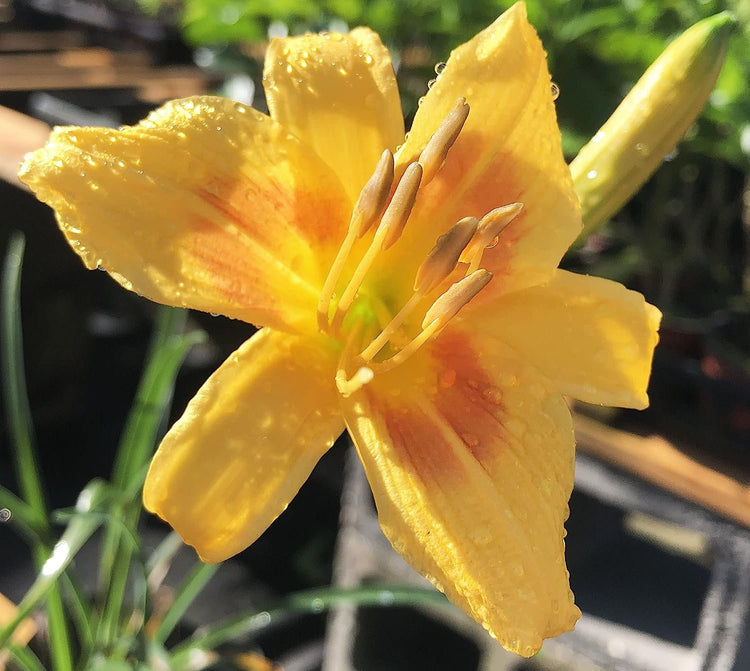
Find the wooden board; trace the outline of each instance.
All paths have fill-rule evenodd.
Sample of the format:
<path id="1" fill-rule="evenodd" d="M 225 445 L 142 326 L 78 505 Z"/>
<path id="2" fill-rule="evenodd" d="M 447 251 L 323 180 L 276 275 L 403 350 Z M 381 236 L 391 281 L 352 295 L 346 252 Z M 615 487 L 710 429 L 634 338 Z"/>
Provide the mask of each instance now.
<path id="1" fill-rule="evenodd" d="M 683 498 L 693 501 L 723 516 L 750 527 L 750 474 L 740 471 L 731 465 L 718 463 L 709 456 L 702 456 L 698 453 L 691 455 L 659 435 L 639 436 L 607 426 L 589 417 L 575 413 L 574 422 L 578 449 L 607 461 Z"/>
<path id="2" fill-rule="evenodd" d="M 0 178 L 20 188 L 27 188 L 17 179 L 17 172 L 25 154 L 44 145 L 49 135 L 50 129 L 47 124 L 10 109 L 0 106 Z"/>

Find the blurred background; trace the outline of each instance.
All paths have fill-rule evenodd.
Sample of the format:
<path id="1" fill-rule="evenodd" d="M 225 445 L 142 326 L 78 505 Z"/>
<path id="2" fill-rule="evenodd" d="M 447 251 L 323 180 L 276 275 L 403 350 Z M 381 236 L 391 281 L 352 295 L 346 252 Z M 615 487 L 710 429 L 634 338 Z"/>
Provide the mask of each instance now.
<path id="1" fill-rule="evenodd" d="M 750 533 L 750 88 L 750 0 L 528 0 L 528 13 L 548 52 L 550 71 L 561 92 L 556 102 L 566 156 L 571 160 L 671 39 L 700 19 L 729 8 L 739 21 L 720 77 L 701 117 L 632 202 L 564 259 L 565 268 L 618 280 L 641 292 L 665 313 L 650 391 L 651 408 L 641 413 L 576 406 L 579 459 L 566 543 L 572 586 L 584 616 L 576 631 L 552 641 L 530 662 L 508 654 L 456 610 L 443 607 L 373 607 L 299 616 L 238 646 L 263 654 L 240 668 L 300 670 L 563 669 L 750 669 Z M 4 249 L 11 231 L 20 229 L 28 237 L 22 295 L 27 377 L 42 467 L 52 508 L 69 506 L 93 476 L 109 477 L 118 436 L 135 393 L 154 317 L 154 306 L 121 289 L 104 273 L 87 272 L 59 234 L 50 210 L 36 201 L 14 177 L 22 153 L 42 145 L 51 124 L 113 126 L 134 123 L 167 99 L 213 91 L 265 110 L 260 74 L 269 37 L 370 25 L 389 47 L 397 73 L 407 127 L 436 70 L 452 49 L 488 25 L 512 3 L 504 1 L 414 0 L 165 0 L 0 0 L 0 247 Z M 184 636 L 207 621 L 299 589 L 328 585 L 421 584 L 379 534 L 368 488 L 343 439 L 323 459 L 288 510 L 254 546 L 221 568 L 188 612 L 177 634 Z M 177 381 L 172 420 L 205 379 L 253 330 L 250 326 L 203 314 L 190 314 L 190 322 L 208 332 L 208 341 L 192 349 Z M 35 575 L 26 545 L 0 523 L 0 591 L 18 602 Z M 7 434 L 0 448 L 0 484 L 16 491 Z M 144 543 L 156 543 L 167 531 L 151 518 L 143 528 Z"/>

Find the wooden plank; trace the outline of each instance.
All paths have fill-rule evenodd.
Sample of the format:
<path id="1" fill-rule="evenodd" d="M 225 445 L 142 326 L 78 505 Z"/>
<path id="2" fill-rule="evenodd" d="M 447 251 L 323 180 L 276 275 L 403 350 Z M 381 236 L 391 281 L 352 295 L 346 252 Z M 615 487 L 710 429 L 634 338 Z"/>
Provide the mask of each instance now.
<path id="1" fill-rule="evenodd" d="M 64 69 L 31 73 L 0 72 L 0 91 L 67 90 L 102 88 L 134 88 L 142 93 L 142 99 L 149 102 L 161 102 L 170 98 L 194 95 L 205 92 L 212 79 L 199 69 L 191 66 L 169 66 L 160 68 L 142 67 L 112 68 L 104 67 L 77 69 Z"/>
<path id="2" fill-rule="evenodd" d="M 49 135 L 50 129 L 45 123 L 10 109 L 0 106 L 0 178 L 20 188 L 28 189 L 17 178 L 18 169 L 25 154 L 44 145 Z"/>
<path id="3" fill-rule="evenodd" d="M 578 449 L 603 459 L 650 482 L 746 526 L 750 526 L 750 475 L 730 466 L 712 463 L 710 459 L 691 456 L 659 435 L 639 436 L 610 427 L 588 417 L 575 413 L 575 429 Z"/>
<path id="4" fill-rule="evenodd" d="M 18 75 L 27 74 L 32 77 L 38 73 L 47 73 L 56 72 L 62 69 L 110 68 L 141 67 L 148 65 L 151 60 L 147 51 L 135 51 L 117 52 L 101 47 L 88 47 L 51 53 L 0 54 L 0 73 L 6 73 Z"/>
<path id="5" fill-rule="evenodd" d="M 87 42 L 84 32 L 73 30 L 64 30 L 62 31 L 16 31 L 0 32 L 0 52 L 52 51 L 82 47 Z"/>

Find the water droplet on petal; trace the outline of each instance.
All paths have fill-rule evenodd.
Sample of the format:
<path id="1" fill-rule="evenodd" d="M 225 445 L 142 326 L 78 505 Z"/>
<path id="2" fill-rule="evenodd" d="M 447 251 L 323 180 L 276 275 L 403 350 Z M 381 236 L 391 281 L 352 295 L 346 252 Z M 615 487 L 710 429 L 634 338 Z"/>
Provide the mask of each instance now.
<path id="1" fill-rule="evenodd" d="M 439 382 L 442 388 L 448 388 L 452 387 L 455 383 L 456 379 L 456 371 L 452 369 L 449 369 L 442 372 L 439 377 Z"/>
<path id="2" fill-rule="evenodd" d="M 586 175 L 588 179 L 595 179 L 598 175 L 598 171 L 596 170 L 590 170 Z"/>
<path id="3" fill-rule="evenodd" d="M 558 85 L 554 82 L 552 82 L 551 85 L 551 92 L 553 101 L 557 100 L 560 94 L 560 89 Z"/>
<path id="4" fill-rule="evenodd" d="M 431 89 L 437 81 L 437 79 L 435 78 L 428 80 L 427 87 L 429 89 Z"/>
<path id="5" fill-rule="evenodd" d="M 479 446 L 479 440 L 477 436 L 471 433 L 466 433 L 461 436 L 465 444 L 470 448 Z"/>
<path id="6" fill-rule="evenodd" d="M 434 70 L 437 75 L 440 75 L 445 69 L 447 65 L 448 64 L 444 62 L 440 62 L 435 65 L 435 66 Z"/>

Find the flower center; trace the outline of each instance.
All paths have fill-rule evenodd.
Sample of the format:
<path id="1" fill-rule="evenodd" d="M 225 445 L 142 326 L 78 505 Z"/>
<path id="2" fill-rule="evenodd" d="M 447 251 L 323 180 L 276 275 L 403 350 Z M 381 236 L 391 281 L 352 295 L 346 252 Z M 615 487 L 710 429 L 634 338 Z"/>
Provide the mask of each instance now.
<path id="1" fill-rule="evenodd" d="M 419 193 L 439 171 L 463 127 L 469 113 L 469 107 L 464 98 L 460 98 L 435 132 L 416 161 L 408 165 L 394 187 L 394 159 L 389 149 L 383 152 L 373 174 L 362 190 L 353 210 L 348 230 L 324 283 L 318 305 L 317 317 L 320 330 L 337 339 L 346 339 L 335 379 L 341 395 L 348 396 L 372 380 L 375 375 L 393 369 L 411 357 L 420 347 L 438 334 L 456 314 L 488 284 L 492 277 L 490 272 L 479 267 L 485 249 L 494 246 L 500 233 L 520 212 L 523 205 L 516 203 L 492 210 L 479 221 L 473 216 L 462 219 L 440 237 L 417 271 L 412 295 L 394 316 L 377 296 L 360 296 L 359 291 L 379 254 L 393 245 L 402 235 Z M 340 282 L 356 242 L 368 233 L 375 223 L 379 222 L 367 248 L 347 282 Z M 434 297 L 421 322 L 421 330 L 414 336 L 405 335 L 402 327 L 415 310 Z M 447 281 L 460 263 L 462 277 L 446 288 Z M 389 357 L 374 360 L 390 344 Z M 349 333 L 342 334 L 343 320 L 348 317 Z M 363 346 L 376 330 L 374 324 L 381 328 L 375 337 Z M 340 284 L 344 288 L 339 292 L 335 291 Z"/>

